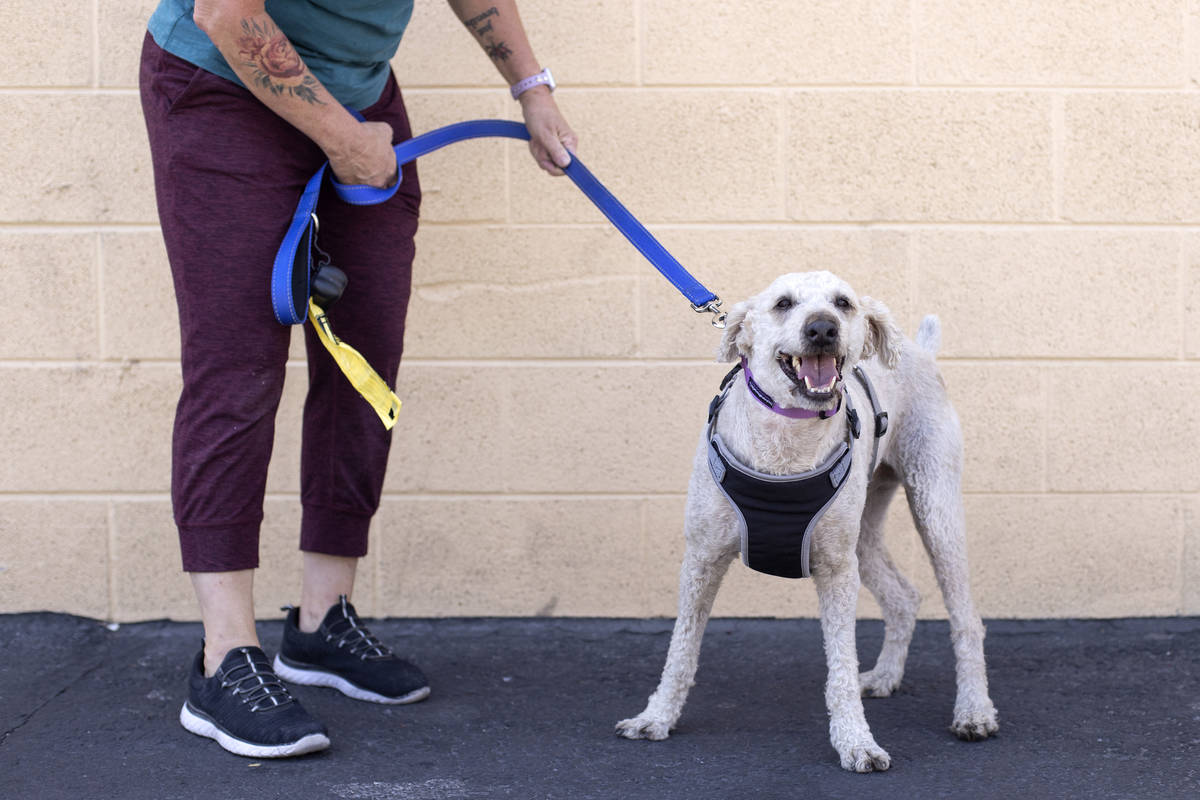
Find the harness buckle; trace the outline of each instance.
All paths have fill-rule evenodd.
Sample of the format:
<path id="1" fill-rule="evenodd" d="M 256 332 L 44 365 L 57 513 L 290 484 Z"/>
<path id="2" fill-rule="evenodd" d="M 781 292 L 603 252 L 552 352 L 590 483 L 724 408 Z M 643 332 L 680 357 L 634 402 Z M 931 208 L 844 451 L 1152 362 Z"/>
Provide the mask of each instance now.
<path id="1" fill-rule="evenodd" d="M 875 418 L 876 428 L 875 437 L 879 438 L 886 434 L 888 427 L 888 414 L 886 411 L 877 413 Z"/>
<path id="2" fill-rule="evenodd" d="M 692 310 L 698 313 L 711 313 L 715 316 L 711 323 L 714 328 L 723 329 L 726 327 L 726 320 L 727 314 L 720 309 L 722 302 L 718 296 L 702 305 L 691 304 Z"/>
<path id="3" fill-rule="evenodd" d="M 852 408 L 847 408 L 847 417 L 851 433 L 854 439 L 859 439 L 861 432 L 861 424 L 859 416 L 856 410 Z"/>

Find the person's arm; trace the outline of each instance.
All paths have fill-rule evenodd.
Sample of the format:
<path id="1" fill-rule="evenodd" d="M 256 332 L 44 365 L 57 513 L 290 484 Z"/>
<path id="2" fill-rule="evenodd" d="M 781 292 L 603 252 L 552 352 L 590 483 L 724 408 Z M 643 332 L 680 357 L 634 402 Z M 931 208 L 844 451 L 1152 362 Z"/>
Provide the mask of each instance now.
<path id="1" fill-rule="evenodd" d="M 339 103 L 311 73 L 290 42 L 266 12 L 264 0 L 195 0 L 194 21 L 209 37 L 247 88 L 270 109 L 312 139 L 324 152 L 337 179 L 343 183 L 385 187 L 394 182 L 397 171 L 390 124 L 382 122 L 359 122 Z"/>
<path id="2" fill-rule="evenodd" d="M 448 0 L 450 7 L 473 35 L 510 86 L 541 71 L 518 15 L 515 0 Z M 525 91 L 519 98 L 526 126 L 531 135 L 530 150 L 540 167 L 553 174 L 562 175 L 561 169 L 570 163 L 570 151 L 577 147 L 577 137 L 560 113 L 548 87 L 541 85 Z"/>

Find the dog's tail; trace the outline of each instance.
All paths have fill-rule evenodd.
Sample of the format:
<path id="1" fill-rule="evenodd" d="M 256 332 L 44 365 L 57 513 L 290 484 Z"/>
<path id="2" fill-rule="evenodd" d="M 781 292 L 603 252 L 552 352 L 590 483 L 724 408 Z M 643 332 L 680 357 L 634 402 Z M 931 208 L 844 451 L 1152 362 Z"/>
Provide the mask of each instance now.
<path id="1" fill-rule="evenodd" d="M 916 342 L 919 347 L 933 355 L 937 354 L 941 344 L 941 327 L 939 318 L 932 314 L 924 317 L 919 327 L 916 337 Z"/>

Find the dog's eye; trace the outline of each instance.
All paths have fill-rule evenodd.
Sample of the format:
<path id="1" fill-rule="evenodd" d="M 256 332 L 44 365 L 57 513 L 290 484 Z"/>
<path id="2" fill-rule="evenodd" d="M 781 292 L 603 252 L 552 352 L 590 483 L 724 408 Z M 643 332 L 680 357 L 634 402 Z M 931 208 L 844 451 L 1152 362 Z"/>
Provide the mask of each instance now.
<path id="1" fill-rule="evenodd" d="M 791 308 L 793 304 L 791 299 L 787 297 L 781 297 L 774 306 L 775 310 L 785 311 Z"/>
<path id="2" fill-rule="evenodd" d="M 838 296 L 835 300 L 835 304 L 838 308 L 843 309 L 850 309 L 852 306 L 849 300 L 844 296 Z"/>

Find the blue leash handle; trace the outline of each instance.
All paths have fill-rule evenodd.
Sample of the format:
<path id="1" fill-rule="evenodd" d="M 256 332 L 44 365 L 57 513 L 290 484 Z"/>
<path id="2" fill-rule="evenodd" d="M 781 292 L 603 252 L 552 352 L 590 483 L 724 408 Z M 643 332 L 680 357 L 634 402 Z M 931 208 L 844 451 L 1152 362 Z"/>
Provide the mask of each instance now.
<path id="1" fill-rule="evenodd" d="M 600 211 L 669 282 L 688 299 L 695 311 L 715 313 L 720 323 L 719 298 L 694 278 L 573 154 L 572 160 L 564 172 Z M 307 259 L 310 252 L 315 207 L 327 164 L 322 166 L 305 187 L 291 224 L 276 258 L 272 273 L 272 302 L 276 317 L 282 324 L 300 324 L 307 315 L 308 277 Z M 528 141 L 531 137 L 523 124 L 514 121 L 487 119 L 455 123 L 412 138 L 394 147 L 398 167 L 445 146 L 468 139 L 491 137 L 513 138 Z M 332 181 L 335 192 L 346 202 L 356 205 L 370 205 L 385 202 L 397 192 L 399 183 L 385 189 L 362 185 L 347 185 Z"/>

